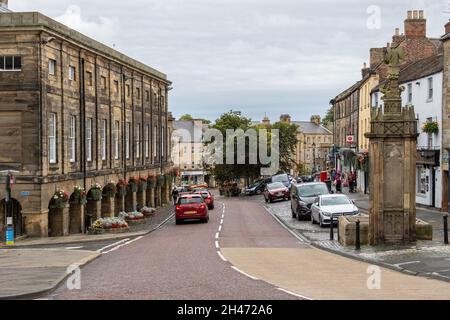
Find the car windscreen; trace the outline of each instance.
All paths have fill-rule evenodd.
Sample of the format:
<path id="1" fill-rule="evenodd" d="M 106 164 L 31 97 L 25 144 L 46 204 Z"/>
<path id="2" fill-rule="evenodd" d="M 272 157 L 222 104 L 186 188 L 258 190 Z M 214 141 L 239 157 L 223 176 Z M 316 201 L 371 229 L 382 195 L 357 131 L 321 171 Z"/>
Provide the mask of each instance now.
<path id="1" fill-rule="evenodd" d="M 285 188 L 285 185 L 284 184 L 280 182 L 278 182 L 270 184 L 267 186 L 268 190 L 273 190 Z"/>
<path id="2" fill-rule="evenodd" d="M 346 205 L 351 204 L 350 200 L 348 198 L 344 197 L 328 197 L 322 199 L 321 204 L 323 206 L 331 206 Z"/>
<path id="3" fill-rule="evenodd" d="M 272 178 L 272 182 L 289 182 L 289 178 L 287 174 L 283 175 L 273 176 Z"/>
<path id="4" fill-rule="evenodd" d="M 178 202 L 178 204 L 182 204 L 180 205 L 187 204 L 198 204 L 203 203 L 203 199 L 200 197 L 188 197 L 186 198 L 180 198 Z"/>
<path id="5" fill-rule="evenodd" d="M 330 193 L 326 185 L 322 184 L 315 184 L 313 185 L 302 185 L 298 186 L 298 193 L 300 197 L 308 198 L 317 197 L 321 195 L 325 195 Z"/>

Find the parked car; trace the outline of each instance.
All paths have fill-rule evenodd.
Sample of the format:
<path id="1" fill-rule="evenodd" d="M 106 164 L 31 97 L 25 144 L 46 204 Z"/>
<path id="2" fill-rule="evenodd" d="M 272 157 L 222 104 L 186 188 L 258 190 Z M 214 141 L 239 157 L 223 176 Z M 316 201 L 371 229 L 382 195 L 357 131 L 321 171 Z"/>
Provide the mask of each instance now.
<path id="1" fill-rule="evenodd" d="M 288 174 L 277 174 L 279 175 L 275 175 L 267 179 L 266 179 L 265 183 L 268 184 L 279 182 L 283 183 L 283 185 L 289 189 L 291 187 L 292 181 L 289 176 Z"/>
<path id="2" fill-rule="evenodd" d="M 293 219 L 298 218 L 298 220 L 306 219 L 310 219 L 311 215 L 311 208 L 314 202 L 318 196 L 325 195 L 329 195 L 329 189 L 325 183 L 303 183 L 291 186 L 291 209 Z"/>
<path id="3" fill-rule="evenodd" d="M 277 200 L 290 200 L 290 194 L 289 190 L 283 183 L 279 182 L 275 182 L 267 185 L 264 190 L 264 196 L 266 203 L 269 202 L 271 203 Z"/>
<path id="4" fill-rule="evenodd" d="M 186 220 L 199 220 L 205 223 L 209 222 L 209 216 L 208 207 L 204 199 L 201 195 L 197 194 L 191 194 L 187 195 L 180 196 L 177 202 L 176 209 L 176 223 L 177 225 Z"/>
<path id="5" fill-rule="evenodd" d="M 209 210 L 213 210 L 215 208 L 214 201 L 214 196 L 208 191 L 202 190 L 204 191 L 198 191 L 194 192 L 194 194 L 198 194 L 202 196 L 204 200 L 207 205 Z"/>
<path id="6" fill-rule="evenodd" d="M 320 227 L 331 225 L 331 217 L 335 218 L 334 219 L 334 223 L 337 224 L 339 216 L 353 216 L 359 214 L 359 210 L 353 201 L 351 200 L 345 195 L 339 194 L 341 195 L 327 195 L 319 196 L 316 200 L 312 207 L 311 220 L 313 224 L 319 223 Z"/>
<path id="7" fill-rule="evenodd" d="M 249 196 L 254 195 L 259 195 L 263 193 L 264 191 L 265 184 L 264 181 L 258 181 L 248 186 L 244 189 L 244 193 Z"/>

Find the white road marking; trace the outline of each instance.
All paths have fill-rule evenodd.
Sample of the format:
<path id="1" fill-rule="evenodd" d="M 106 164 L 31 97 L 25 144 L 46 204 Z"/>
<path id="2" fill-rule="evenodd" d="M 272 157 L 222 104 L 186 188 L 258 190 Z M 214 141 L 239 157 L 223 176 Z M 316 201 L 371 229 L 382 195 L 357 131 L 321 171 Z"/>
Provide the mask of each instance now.
<path id="1" fill-rule="evenodd" d="M 110 248 L 130 240 L 131 239 L 127 238 L 125 239 L 124 239 L 109 245 L 97 250 L 96 252 L 100 252 L 99 253 L 106 249 Z"/>
<path id="2" fill-rule="evenodd" d="M 223 213 L 221 217 L 223 220 L 225 216 Z"/>
<path id="3" fill-rule="evenodd" d="M 236 271 L 249 278 L 253 280 L 258 281 L 259 279 L 248 274 L 238 269 L 237 267 L 233 266 L 231 268 Z"/>
<path id="4" fill-rule="evenodd" d="M 224 220 L 222 218 L 220 224 L 223 225 Z"/>
<path id="5" fill-rule="evenodd" d="M 225 262 L 227 262 L 227 260 L 222 254 L 220 251 L 217 251 L 217 253 L 221 259 Z"/>
<path id="6" fill-rule="evenodd" d="M 219 235 L 221 234 L 217 233 L 216 232 L 215 239 L 219 239 Z"/>
<path id="7" fill-rule="evenodd" d="M 396 264 L 393 265 L 397 267 L 401 268 L 400 267 L 405 265 L 418 264 L 422 262 L 420 261 L 409 261 L 411 262 L 407 262 Z"/>
<path id="8" fill-rule="evenodd" d="M 219 232 L 219 234 L 222 230 L 222 225 L 220 225 L 218 230 Z"/>
<path id="9" fill-rule="evenodd" d="M 83 246 L 78 246 L 80 247 L 70 247 L 64 248 L 67 250 L 78 250 L 83 248 Z"/>
<path id="10" fill-rule="evenodd" d="M 139 240 L 143 238 L 143 236 L 141 236 L 139 237 L 134 239 L 119 245 L 107 251 L 103 252 L 102 253 L 102 254 L 106 254 L 117 250 L 120 248 L 130 244 Z"/>
<path id="11" fill-rule="evenodd" d="M 220 249 L 220 246 L 218 241 L 215 241 L 215 245 L 217 249 Z"/>
<path id="12" fill-rule="evenodd" d="M 277 288 L 277 290 L 284 292 L 290 295 L 295 296 L 302 299 L 307 300 L 314 300 L 314 299 L 304 296 L 297 294 L 287 290 L 281 288 Z"/>

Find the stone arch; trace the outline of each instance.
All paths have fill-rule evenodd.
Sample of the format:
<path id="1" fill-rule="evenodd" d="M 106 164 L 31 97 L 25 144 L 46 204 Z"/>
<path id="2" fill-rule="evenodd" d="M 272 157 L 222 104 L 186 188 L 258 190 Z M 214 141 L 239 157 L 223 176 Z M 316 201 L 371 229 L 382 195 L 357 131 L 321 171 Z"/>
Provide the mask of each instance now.
<path id="1" fill-rule="evenodd" d="M 82 199 L 78 198 L 75 193 L 72 193 L 69 202 L 70 205 L 69 210 L 69 234 L 75 234 L 84 233 L 85 227 L 85 204 Z"/>
<path id="2" fill-rule="evenodd" d="M 48 237 L 56 237 L 65 236 L 69 235 L 69 205 L 59 206 L 56 201 L 53 197 L 49 202 L 48 225 Z"/>
<path id="3" fill-rule="evenodd" d="M 126 187 L 122 187 L 119 182 L 116 186 L 116 190 L 117 190 L 115 198 L 115 216 L 118 216 L 120 212 L 125 211 L 125 199 L 127 191 L 127 189 Z"/>
<path id="4" fill-rule="evenodd" d="M 117 186 L 112 183 L 107 183 L 109 184 L 106 184 L 102 191 L 101 210 L 101 216 L 104 218 L 110 217 L 114 217 L 116 213 L 115 212 L 115 203 L 117 191 L 116 187 Z"/>
<path id="5" fill-rule="evenodd" d="M 8 216 L 12 216 L 13 220 L 14 232 L 15 237 L 21 236 L 25 234 L 25 223 L 24 218 L 22 214 L 22 207 L 19 201 L 13 198 L 11 198 L 7 205 L 5 198 L 0 201 L 0 222 L 1 238 L 4 239 L 6 235 L 5 230 L 6 232 L 6 224 L 7 222 L 5 218 L 8 212 Z"/>

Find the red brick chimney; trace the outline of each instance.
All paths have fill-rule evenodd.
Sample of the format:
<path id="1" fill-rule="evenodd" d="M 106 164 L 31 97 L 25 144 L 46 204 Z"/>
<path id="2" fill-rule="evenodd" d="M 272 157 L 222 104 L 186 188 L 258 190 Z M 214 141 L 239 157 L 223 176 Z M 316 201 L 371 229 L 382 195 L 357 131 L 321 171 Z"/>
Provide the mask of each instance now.
<path id="1" fill-rule="evenodd" d="M 412 39 L 413 38 L 426 38 L 426 26 L 427 22 L 425 18 L 424 17 L 424 11 L 422 10 L 419 11 L 416 10 L 412 11 L 408 11 L 407 18 L 405 21 L 405 34 L 406 38 Z"/>
<path id="2" fill-rule="evenodd" d="M 450 33 L 450 20 L 445 26 L 445 30 L 446 34 Z"/>

